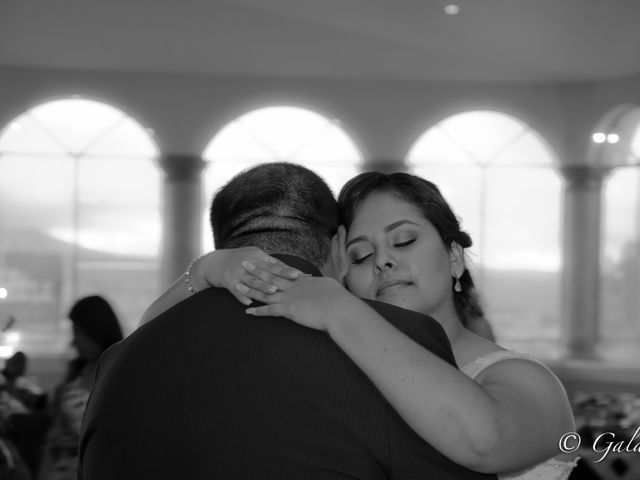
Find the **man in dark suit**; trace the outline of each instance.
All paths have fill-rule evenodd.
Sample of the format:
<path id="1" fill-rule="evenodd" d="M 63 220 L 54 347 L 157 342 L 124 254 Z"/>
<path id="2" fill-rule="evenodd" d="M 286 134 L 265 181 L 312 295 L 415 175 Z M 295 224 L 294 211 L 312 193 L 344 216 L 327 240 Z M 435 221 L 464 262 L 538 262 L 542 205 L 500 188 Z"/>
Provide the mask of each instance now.
<path id="1" fill-rule="evenodd" d="M 495 478 L 474 473 L 453 463 L 420 439 L 396 413 L 368 379 L 332 341 L 326 333 L 306 328 L 282 318 L 262 318 L 245 315 L 245 306 L 224 289 L 210 288 L 195 294 L 158 316 L 102 356 L 96 382 L 84 419 L 79 461 L 79 478 L 86 480 L 117 479 L 355 479 L 412 479 Z M 237 176 L 214 198 L 211 213 L 217 247 L 257 246 L 303 272 L 315 275 L 334 271 L 330 259 L 331 238 L 337 229 L 339 219 L 335 200 L 326 184 L 314 173 L 300 166 L 280 163 L 258 166 Z M 368 303 L 405 333 L 447 361 L 454 363 L 448 340 L 439 324 L 426 316 L 377 302 Z"/>

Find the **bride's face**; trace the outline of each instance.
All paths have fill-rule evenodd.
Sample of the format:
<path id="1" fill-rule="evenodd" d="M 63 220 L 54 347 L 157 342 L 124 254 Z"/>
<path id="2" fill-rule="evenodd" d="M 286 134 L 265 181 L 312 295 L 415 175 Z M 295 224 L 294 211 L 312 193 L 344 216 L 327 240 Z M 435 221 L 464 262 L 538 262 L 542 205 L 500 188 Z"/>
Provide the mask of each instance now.
<path id="1" fill-rule="evenodd" d="M 346 241 L 347 255 L 350 265 L 345 281 L 350 291 L 360 297 L 384 302 L 408 309 L 437 317 L 454 309 L 451 284 L 452 275 L 457 259 L 454 249 L 449 252 L 435 228 L 416 207 L 389 193 L 374 193 L 362 202 L 349 229 Z"/>

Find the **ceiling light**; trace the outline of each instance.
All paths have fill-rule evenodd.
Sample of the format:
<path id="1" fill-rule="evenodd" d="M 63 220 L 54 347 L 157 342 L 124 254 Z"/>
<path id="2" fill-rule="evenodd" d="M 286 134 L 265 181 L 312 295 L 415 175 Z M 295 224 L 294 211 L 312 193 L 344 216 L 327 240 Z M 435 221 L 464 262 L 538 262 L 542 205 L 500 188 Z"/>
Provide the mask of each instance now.
<path id="1" fill-rule="evenodd" d="M 606 140 L 606 136 L 604 133 L 600 132 L 593 134 L 592 139 L 594 143 L 599 143 L 597 144 L 604 143 Z"/>
<path id="2" fill-rule="evenodd" d="M 611 144 L 613 144 L 618 143 L 619 139 L 619 135 L 614 133 L 612 133 L 607 135 L 607 142 Z"/>
<path id="3" fill-rule="evenodd" d="M 453 4 L 449 4 L 444 7 L 444 12 L 449 15 L 456 15 L 459 13 L 460 9 L 458 5 Z"/>

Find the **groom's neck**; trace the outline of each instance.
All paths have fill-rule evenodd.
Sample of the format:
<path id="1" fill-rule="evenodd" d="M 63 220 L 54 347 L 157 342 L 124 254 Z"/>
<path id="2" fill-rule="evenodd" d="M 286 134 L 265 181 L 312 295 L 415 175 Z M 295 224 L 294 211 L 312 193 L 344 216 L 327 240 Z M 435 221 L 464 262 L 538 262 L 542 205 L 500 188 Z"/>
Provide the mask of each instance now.
<path id="1" fill-rule="evenodd" d="M 341 283 L 343 283 L 343 279 L 339 269 L 332 260 L 330 255 L 330 257 L 319 269 L 323 276 L 332 278 L 339 281 Z"/>

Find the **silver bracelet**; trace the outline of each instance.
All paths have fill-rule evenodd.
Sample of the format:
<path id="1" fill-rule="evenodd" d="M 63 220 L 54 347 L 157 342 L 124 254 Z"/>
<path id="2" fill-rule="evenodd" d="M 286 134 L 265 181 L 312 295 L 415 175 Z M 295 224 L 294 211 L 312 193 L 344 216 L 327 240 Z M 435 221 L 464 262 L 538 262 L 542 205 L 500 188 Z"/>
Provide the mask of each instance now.
<path id="1" fill-rule="evenodd" d="M 197 257 L 190 262 L 184 274 L 185 275 L 185 279 L 184 279 L 187 290 L 192 294 L 198 293 L 200 291 L 195 288 L 194 287 L 191 280 L 191 272 L 192 268 L 196 262 L 196 261 L 200 259 L 202 257 Z"/>

